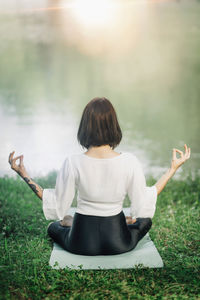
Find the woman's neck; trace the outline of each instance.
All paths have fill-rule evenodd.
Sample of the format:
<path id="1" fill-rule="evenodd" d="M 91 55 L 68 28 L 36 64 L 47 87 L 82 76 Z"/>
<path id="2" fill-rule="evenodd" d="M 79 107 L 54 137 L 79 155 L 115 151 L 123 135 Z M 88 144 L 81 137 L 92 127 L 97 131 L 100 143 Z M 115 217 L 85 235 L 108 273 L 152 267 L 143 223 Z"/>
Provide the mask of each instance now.
<path id="1" fill-rule="evenodd" d="M 86 155 L 97 158 L 112 158 L 112 157 L 120 155 L 120 153 L 116 152 L 108 145 L 103 145 L 101 146 L 93 146 L 89 147 L 88 151 L 85 152 Z"/>

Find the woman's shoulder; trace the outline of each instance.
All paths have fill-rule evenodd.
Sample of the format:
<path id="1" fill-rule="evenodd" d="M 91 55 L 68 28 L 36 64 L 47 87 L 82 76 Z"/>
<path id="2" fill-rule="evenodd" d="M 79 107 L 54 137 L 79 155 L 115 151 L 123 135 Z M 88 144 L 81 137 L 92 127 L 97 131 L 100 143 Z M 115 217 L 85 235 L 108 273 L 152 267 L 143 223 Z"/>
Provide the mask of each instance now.
<path id="1" fill-rule="evenodd" d="M 134 153 L 126 151 L 121 151 L 118 153 L 120 153 L 119 157 L 127 159 L 133 159 L 138 160 L 137 156 Z M 79 160 L 83 158 L 88 157 L 88 155 L 87 155 L 83 152 L 79 153 L 72 154 L 67 156 L 67 159 L 72 160 Z M 109 161 L 109 158 L 108 159 Z"/>
<path id="2" fill-rule="evenodd" d="M 139 161 L 138 157 L 132 152 L 126 152 L 128 151 L 124 152 L 123 151 L 124 157 L 125 158 L 132 161 Z"/>
<path id="3" fill-rule="evenodd" d="M 131 170 L 133 169 L 137 170 L 142 168 L 142 164 L 140 160 L 137 155 L 131 152 L 125 152 L 125 155 L 124 156 L 126 160 L 126 164 L 127 168 Z"/>
<path id="4" fill-rule="evenodd" d="M 76 165 L 86 160 L 88 162 L 86 163 L 97 161 L 95 160 L 102 161 L 123 161 L 131 164 L 134 163 L 140 163 L 139 159 L 137 157 L 134 153 L 126 151 L 123 151 L 122 153 L 121 151 L 119 156 L 115 156 L 114 159 L 97 159 L 89 157 L 83 152 L 81 153 L 77 153 L 69 155 L 65 158 L 65 162 L 69 164 Z"/>
<path id="5" fill-rule="evenodd" d="M 76 162 L 80 160 L 83 153 L 76 153 L 74 154 L 69 154 L 65 157 L 64 162 L 65 162 L 69 164 Z"/>
<path id="6" fill-rule="evenodd" d="M 62 168 L 66 167 L 67 166 L 73 165 L 74 162 L 80 159 L 81 158 L 79 158 L 81 154 L 69 154 L 67 155 L 66 155 L 64 159 L 62 164 Z"/>

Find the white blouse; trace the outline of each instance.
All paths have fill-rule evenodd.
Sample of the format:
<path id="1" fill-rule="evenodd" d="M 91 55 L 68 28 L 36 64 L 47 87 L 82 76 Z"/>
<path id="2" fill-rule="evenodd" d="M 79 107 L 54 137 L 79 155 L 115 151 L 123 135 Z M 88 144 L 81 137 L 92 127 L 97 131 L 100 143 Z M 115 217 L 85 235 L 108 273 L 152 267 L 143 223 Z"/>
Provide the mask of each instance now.
<path id="1" fill-rule="evenodd" d="M 156 186 L 147 187 L 145 177 L 140 163 L 136 156 L 130 153 L 123 153 L 112 158 L 93 158 L 83 153 L 72 155 L 66 158 L 57 176 L 55 189 L 43 189 L 43 211 L 47 220 L 62 220 L 68 212 L 74 198 L 76 189 L 77 189 L 77 205 L 76 212 L 86 215 L 105 216 L 110 216 L 115 215 L 121 212 L 123 206 L 123 202 L 127 193 L 131 202 L 130 213 L 132 218 L 143 217 L 153 217 L 155 212 L 157 197 L 157 191 Z"/>

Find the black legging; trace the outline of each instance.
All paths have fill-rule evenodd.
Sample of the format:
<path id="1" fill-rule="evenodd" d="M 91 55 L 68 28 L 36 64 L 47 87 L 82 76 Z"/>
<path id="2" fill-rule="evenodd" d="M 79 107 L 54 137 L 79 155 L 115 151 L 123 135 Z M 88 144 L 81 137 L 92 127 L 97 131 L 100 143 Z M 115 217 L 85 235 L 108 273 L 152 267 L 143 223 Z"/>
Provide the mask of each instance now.
<path id="1" fill-rule="evenodd" d="M 51 238 L 66 250 L 75 254 L 86 255 L 109 255 L 118 254 L 130 251 L 136 246 L 138 242 L 149 230 L 151 228 L 152 222 L 150 218 L 137 218 L 134 224 L 127 225 L 124 213 L 122 210 L 119 214 L 112 216 L 105 217 L 99 216 L 84 215 L 76 212 L 74 216 L 72 226 L 65 227 L 61 225 L 59 220 L 51 224 L 48 228 L 48 233 Z"/>

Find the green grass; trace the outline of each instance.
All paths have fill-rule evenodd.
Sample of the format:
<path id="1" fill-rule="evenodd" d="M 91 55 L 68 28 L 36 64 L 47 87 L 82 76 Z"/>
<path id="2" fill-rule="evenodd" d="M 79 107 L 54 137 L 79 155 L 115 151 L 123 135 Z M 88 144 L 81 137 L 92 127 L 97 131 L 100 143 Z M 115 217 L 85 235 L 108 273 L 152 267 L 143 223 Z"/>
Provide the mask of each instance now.
<path id="1" fill-rule="evenodd" d="M 0 273 L 0 299 L 111 299 L 199 299 L 200 295 L 198 287 L 200 278 L 199 274 L 198 239 L 200 230 L 198 221 L 199 213 L 198 203 L 200 192 L 200 178 L 196 176 L 193 180 L 189 177 L 183 181 L 171 180 L 158 199 L 157 208 L 150 234 L 162 257 L 165 265 L 164 269 L 152 269 L 106 270 L 89 271 L 85 270 L 52 270 L 48 265 L 52 244 L 46 233 L 46 228 L 49 222 L 43 217 L 41 202 L 21 179 L 16 179 L 5 177 L 0 179 Z M 53 187 L 55 182 L 55 174 L 51 173 L 48 177 L 37 180 L 43 187 Z M 149 186 L 154 183 L 154 179 L 148 179 Z M 129 205 L 128 199 L 126 199 L 125 206 Z"/>

